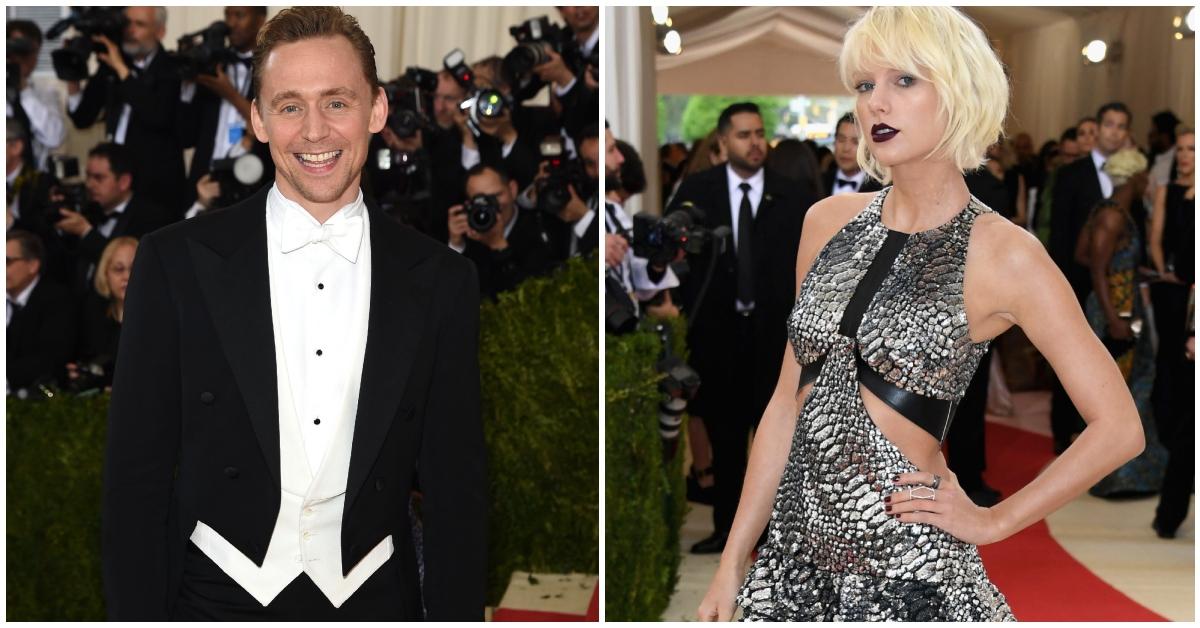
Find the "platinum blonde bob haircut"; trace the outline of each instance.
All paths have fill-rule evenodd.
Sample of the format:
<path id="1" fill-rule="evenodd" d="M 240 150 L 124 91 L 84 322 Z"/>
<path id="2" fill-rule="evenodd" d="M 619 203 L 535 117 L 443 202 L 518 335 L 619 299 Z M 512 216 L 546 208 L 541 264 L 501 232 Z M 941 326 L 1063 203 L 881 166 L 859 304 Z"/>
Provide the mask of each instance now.
<path id="1" fill-rule="evenodd" d="M 963 171 L 978 169 L 984 162 L 987 148 L 1001 137 L 1009 102 L 1009 83 L 1002 64 L 984 33 L 976 23 L 956 9 L 948 7 L 873 7 L 848 30 L 838 62 L 839 74 L 845 88 L 855 94 L 854 75 L 876 68 L 896 69 L 932 83 L 938 96 L 939 115 L 947 121 L 943 137 L 926 158 L 949 158 Z M 859 141 L 857 160 L 862 169 L 885 184 L 891 181 L 890 168 L 882 165 L 869 153 L 868 141 Z M 855 121 L 864 140 L 869 132 Z"/>

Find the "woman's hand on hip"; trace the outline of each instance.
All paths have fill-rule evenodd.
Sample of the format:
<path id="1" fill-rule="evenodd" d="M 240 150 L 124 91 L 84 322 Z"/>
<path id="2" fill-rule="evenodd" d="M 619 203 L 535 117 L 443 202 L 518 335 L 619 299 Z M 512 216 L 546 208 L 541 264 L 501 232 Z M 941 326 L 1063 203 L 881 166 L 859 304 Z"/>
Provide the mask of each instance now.
<path id="1" fill-rule="evenodd" d="M 932 525 L 967 543 L 984 545 L 1004 538 L 992 509 L 977 506 L 962 489 L 953 473 L 941 478 L 929 472 L 900 473 L 896 483 L 902 489 L 885 497 L 885 508 L 888 515 L 894 517 L 901 523 L 923 523 Z"/>

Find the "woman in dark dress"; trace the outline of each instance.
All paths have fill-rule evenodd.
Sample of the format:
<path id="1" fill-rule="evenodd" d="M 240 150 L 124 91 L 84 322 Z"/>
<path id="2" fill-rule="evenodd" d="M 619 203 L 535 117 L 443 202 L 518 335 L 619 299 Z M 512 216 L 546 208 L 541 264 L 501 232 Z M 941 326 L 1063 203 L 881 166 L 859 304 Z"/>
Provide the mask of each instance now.
<path id="1" fill-rule="evenodd" d="M 105 248 L 97 266 L 93 283 L 95 290 L 87 295 L 84 301 L 82 316 L 82 337 L 80 342 L 79 361 L 67 364 L 67 373 L 74 386 L 84 389 L 111 386 L 125 304 L 126 290 L 138 242 L 136 238 L 126 236 L 113 239 Z"/>
<path id="2" fill-rule="evenodd" d="M 1188 300 L 1195 273 L 1195 187 L 1194 183 L 1195 135 L 1192 128 L 1182 128 L 1176 131 L 1176 179 L 1157 189 L 1150 227 L 1150 258 L 1160 277 L 1151 287 L 1159 345 L 1156 362 L 1157 374 L 1152 397 L 1157 425 L 1169 450 L 1169 459 L 1153 527 L 1161 538 L 1173 538 L 1177 529 L 1187 515 L 1193 478 L 1195 402 L 1194 355 L 1188 355 L 1185 347 L 1188 337 Z"/>

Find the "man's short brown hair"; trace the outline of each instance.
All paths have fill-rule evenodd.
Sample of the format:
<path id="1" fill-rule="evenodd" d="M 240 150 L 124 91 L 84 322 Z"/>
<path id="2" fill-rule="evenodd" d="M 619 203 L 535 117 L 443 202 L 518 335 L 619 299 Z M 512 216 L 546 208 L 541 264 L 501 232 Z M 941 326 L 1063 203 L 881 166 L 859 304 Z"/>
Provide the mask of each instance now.
<path id="1" fill-rule="evenodd" d="M 366 80 L 374 91 L 380 84 L 376 69 L 374 48 L 369 39 L 360 27 L 358 21 L 335 6 L 296 6 L 282 10 L 267 22 L 258 34 L 253 59 L 253 98 L 257 99 L 262 82 L 262 73 L 267 57 L 273 49 L 280 45 L 315 38 L 343 36 L 349 41 L 359 57 Z"/>

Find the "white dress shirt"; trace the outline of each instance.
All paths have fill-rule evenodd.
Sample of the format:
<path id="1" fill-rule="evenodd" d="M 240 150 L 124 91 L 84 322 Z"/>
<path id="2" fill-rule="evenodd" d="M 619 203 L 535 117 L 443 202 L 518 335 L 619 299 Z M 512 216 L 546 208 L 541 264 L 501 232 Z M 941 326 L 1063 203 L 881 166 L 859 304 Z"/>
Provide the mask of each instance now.
<path id="1" fill-rule="evenodd" d="M 855 175 L 846 175 L 839 168 L 835 173 L 830 192 L 830 196 L 838 195 L 857 192 L 862 186 L 866 176 L 866 171 L 859 169 Z M 838 179 L 851 181 L 855 184 L 852 186 L 838 185 Z"/>
<path id="2" fill-rule="evenodd" d="M 250 132 L 248 123 L 229 100 L 222 99 L 218 114 L 218 121 L 212 154 L 208 157 L 213 160 L 239 157 L 247 151 L 240 144 L 241 137 Z M 249 98 L 252 77 L 251 66 L 244 63 L 230 63 L 223 65 L 227 81 L 244 97 Z M 198 84 L 193 81 L 187 81 L 182 84 L 180 92 L 180 102 L 191 103 L 194 99 Z M 253 52 L 244 53 L 236 52 L 238 57 L 244 59 L 252 59 Z"/>
<path id="3" fill-rule="evenodd" d="M 112 141 L 117 144 L 125 144 L 128 126 L 132 110 L 131 106 L 127 103 L 122 106 L 117 126 Z M 142 59 L 133 61 L 133 67 L 129 68 L 132 76 L 135 72 L 139 73 L 146 70 L 157 54 L 157 49 Z M 75 112 L 82 100 L 83 90 L 75 94 L 68 95 L 68 106 L 70 111 Z M 110 115 L 111 111 L 104 114 Z"/>
<path id="4" fill-rule="evenodd" d="M 1092 149 L 1091 154 L 1092 160 L 1097 172 L 1103 198 L 1111 198 L 1113 191 L 1113 182 L 1109 176 L 1102 167 L 1107 158 L 1102 155 L 1098 149 Z"/>
<path id="5" fill-rule="evenodd" d="M 50 86 L 35 86 L 31 80 L 19 95 L 20 103 L 29 119 L 32 150 L 35 162 L 34 167 L 45 171 L 47 158 L 50 152 L 62 146 L 66 136 L 66 131 L 58 91 Z M 7 116 L 14 116 L 12 105 L 6 103 Z"/>
<path id="6" fill-rule="evenodd" d="M 361 194 L 322 225 L 273 186 L 267 197 L 267 249 L 279 408 L 281 499 L 279 515 L 261 568 L 201 520 L 191 535 L 192 542 L 264 607 L 298 576 L 305 572 L 334 607 L 339 607 L 393 554 L 392 536 L 385 537 L 343 577 L 341 549 L 341 525 L 369 320 L 371 281 L 370 225 Z"/>

